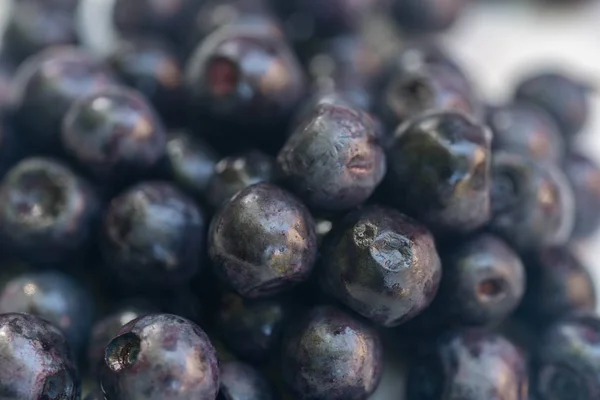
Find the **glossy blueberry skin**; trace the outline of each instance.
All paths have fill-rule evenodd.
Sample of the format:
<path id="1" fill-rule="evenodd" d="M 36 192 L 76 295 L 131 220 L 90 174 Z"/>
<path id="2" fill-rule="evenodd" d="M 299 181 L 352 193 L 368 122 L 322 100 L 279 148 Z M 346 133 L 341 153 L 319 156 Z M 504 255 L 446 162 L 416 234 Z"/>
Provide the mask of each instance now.
<path id="1" fill-rule="evenodd" d="M 481 331 L 465 330 L 445 334 L 433 342 L 424 344 L 411 365 L 407 385 L 407 398 L 423 400 L 472 400 L 495 399 L 528 400 L 528 372 L 527 363 L 522 353 L 511 343 L 501 336 Z"/>
<path id="2" fill-rule="evenodd" d="M 166 146 L 166 174 L 169 179 L 176 182 L 179 186 L 191 195 L 197 198 L 206 196 L 210 181 L 215 172 L 214 171 L 215 167 L 219 161 L 218 154 L 202 138 L 192 135 L 192 133 L 185 130 L 179 130 L 169 133 Z"/>
<path id="3" fill-rule="evenodd" d="M 582 154 L 573 152 L 567 156 L 563 164 L 563 169 L 572 187 L 575 201 L 575 223 L 573 234 L 573 239 L 584 239 L 590 237 L 597 231 L 600 224 L 600 167 L 593 160 Z"/>
<path id="4" fill-rule="evenodd" d="M 538 342 L 538 348 L 534 359 L 535 373 L 535 379 L 532 383 L 532 389 L 537 395 L 539 400 L 577 400 L 594 399 L 600 397 L 600 383 L 598 379 L 600 372 L 600 353 L 599 349 L 600 337 L 600 321 L 597 316 L 589 314 L 570 317 L 558 322 L 548 329 Z"/>
<path id="5" fill-rule="evenodd" d="M 489 226 L 492 230 L 519 250 L 528 250 L 565 243 L 571 235 L 575 214 L 573 193 L 564 174 L 555 166 L 548 164 L 541 164 L 523 156 L 504 152 L 499 152 L 494 155 L 492 170 L 493 179 L 492 196 L 492 210 L 493 216 Z"/>
<path id="6" fill-rule="evenodd" d="M 123 282 L 134 287 L 170 287 L 179 285 L 190 279 L 198 270 L 204 245 L 205 220 L 202 211 L 190 198 L 169 183 L 152 181 L 138 184 L 112 200 L 103 221 L 102 234 L 102 254 L 106 262 L 116 273 Z"/>
<path id="7" fill-rule="evenodd" d="M 364 400 L 378 387 L 382 369 L 382 349 L 378 334 L 371 328 L 348 314 L 329 306 L 320 306 L 311 310 L 287 331 L 283 342 L 281 366 L 284 380 L 299 400 Z"/>
<path id="8" fill-rule="evenodd" d="M 324 292 L 335 297 L 358 313 L 381 325 L 388 327 L 396 326 L 414 317 L 430 304 L 437 291 L 442 273 L 440 259 L 432 236 L 425 226 L 393 209 L 374 206 L 370 206 L 351 213 L 335 225 L 321 249 L 322 256 L 319 268 L 321 284 Z"/>
<path id="9" fill-rule="evenodd" d="M 257 370 L 250 365 L 239 362 L 228 362 L 220 365 L 220 376 L 221 378 L 219 394 L 216 400 L 275 400 L 276 398 L 272 387 L 265 377 Z"/>
<path id="10" fill-rule="evenodd" d="M 244 297 L 249 298 L 265 297 L 286 290 L 307 279 L 312 271 L 317 249 L 314 221 L 308 210 L 296 197 L 284 190 L 271 184 L 259 183 L 241 191 L 222 207 L 212 220 L 209 233 L 209 255 L 216 273 L 223 281 Z"/>
<path id="11" fill-rule="evenodd" d="M 541 162 L 559 163 L 563 160 L 565 153 L 565 141 L 555 120 L 542 109 L 529 103 L 518 102 L 503 106 L 488 108 L 486 121 L 493 133 L 492 148 L 496 151 L 505 151 L 518 153 Z"/>
<path id="12" fill-rule="evenodd" d="M 155 112 L 139 92 L 119 87 L 115 87 L 98 91 L 74 103 L 66 115 L 62 125 L 61 140 L 67 154 L 96 178 L 106 182 L 123 181 L 129 178 L 138 177 L 157 164 L 164 155 L 166 147 L 166 131 Z"/>
<path id="13" fill-rule="evenodd" d="M 491 134 L 489 129 L 463 114 L 455 112 L 435 112 L 425 114 L 415 118 L 399 127 L 395 134 L 388 152 L 388 165 L 387 188 L 394 204 L 425 223 L 433 230 L 440 233 L 473 231 L 489 221 L 490 215 L 491 161 Z"/>
<path id="14" fill-rule="evenodd" d="M 153 105 L 163 118 L 169 121 L 176 119 L 181 113 L 182 106 L 186 101 L 183 82 L 183 69 L 175 51 L 166 42 L 149 38 L 131 38 L 122 40 L 113 53 L 109 56 L 108 63 L 122 80 L 127 85 L 134 88 L 145 95 L 146 99 Z"/>
<path id="15" fill-rule="evenodd" d="M 240 358 L 256 363 L 265 361 L 279 345 L 283 326 L 289 311 L 281 299 L 247 300 L 233 293 L 225 293 L 222 297 L 215 316 L 215 326 L 220 338 L 228 348 Z"/>
<path id="16" fill-rule="evenodd" d="M 213 173 L 207 187 L 206 196 L 207 201 L 212 207 L 217 208 L 232 198 L 238 192 L 252 185 L 262 182 L 273 182 L 275 175 L 275 162 L 273 158 L 257 150 L 250 150 L 244 153 L 234 156 L 227 157 L 221 160 L 215 165 Z"/>
<path id="17" fill-rule="evenodd" d="M 67 46 L 59 46 L 50 48 L 30 58 L 18 68 L 15 78 L 13 102 L 15 121 L 20 133 L 27 139 L 27 145 L 34 149 L 47 153 L 59 147 L 61 123 L 64 116 L 75 101 L 90 94 L 114 84 L 114 78 L 110 72 L 90 55 L 82 50 Z"/>
<path id="18" fill-rule="evenodd" d="M 76 366 L 65 338 L 59 329 L 44 320 L 28 314 L 9 313 L 0 315 L 0 332 L 3 338 L 3 344 L 0 349 L 0 391 L 3 400 L 50 399 L 79 400 L 81 395 L 81 385 Z"/>
<path id="19" fill-rule="evenodd" d="M 219 369 L 215 351 L 209 339 L 202 329 L 192 322 L 181 317 L 169 314 L 153 314 L 132 321 L 123 327 L 118 334 L 107 346 L 105 356 L 105 371 L 102 375 L 101 382 L 102 389 L 109 400 L 162 400 L 215 399 L 219 388 Z"/>
<path id="20" fill-rule="evenodd" d="M 594 283 L 588 271 L 578 258 L 567 247 L 550 247 L 529 255 L 526 260 L 528 269 L 528 282 L 527 291 L 522 306 L 523 315 L 526 321 L 547 323 L 578 312 L 591 312 L 596 309 L 597 299 Z"/>
<path id="21" fill-rule="evenodd" d="M 576 81 L 569 76 L 556 72 L 544 72 L 527 78 L 520 83 L 516 89 L 515 98 L 520 101 L 530 102 L 540 107 L 546 111 L 554 118 L 562 133 L 567 139 L 579 133 L 587 122 L 590 112 L 590 107 L 588 95 L 589 89 L 581 83 Z"/>
<path id="22" fill-rule="evenodd" d="M 410 33 L 433 33 L 442 31 L 451 27 L 459 18 L 469 3 L 469 0 L 392 0 L 392 11 L 395 18 L 401 28 Z"/>
<path id="23" fill-rule="evenodd" d="M 380 143 L 380 133 L 369 115 L 347 104 L 339 102 L 317 101 L 313 109 L 304 111 L 304 117 L 296 125 L 291 135 L 279 153 L 277 161 L 284 182 L 312 208 L 327 211 L 344 211 L 364 203 L 383 179 L 386 170 L 385 155 Z"/>
<path id="24" fill-rule="evenodd" d="M 93 300 L 87 292 L 87 289 L 67 275 L 57 272 L 34 272 L 15 276 L 3 286 L 0 295 L 0 313 L 26 313 L 43 318 L 62 330 L 71 348 L 76 351 L 80 351 L 87 341 L 93 319 L 94 307 Z"/>
<path id="25" fill-rule="evenodd" d="M 7 27 L 3 34 L 3 42 L 5 51 L 18 63 L 30 56 L 50 46 L 74 44 L 78 41 L 74 17 L 71 12 L 43 1 L 35 0 L 23 0 L 14 3 L 9 17 Z"/>
<path id="26" fill-rule="evenodd" d="M 60 162 L 45 158 L 29 158 L 20 162 L 9 171 L 0 185 L 0 202 L 4 205 L 0 210 L 0 233 L 7 249 L 26 260 L 36 264 L 53 264 L 62 262 L 86 249 L 94 231 L 99 209 L 99 202 L 95 194 L 87 183 Z"/>

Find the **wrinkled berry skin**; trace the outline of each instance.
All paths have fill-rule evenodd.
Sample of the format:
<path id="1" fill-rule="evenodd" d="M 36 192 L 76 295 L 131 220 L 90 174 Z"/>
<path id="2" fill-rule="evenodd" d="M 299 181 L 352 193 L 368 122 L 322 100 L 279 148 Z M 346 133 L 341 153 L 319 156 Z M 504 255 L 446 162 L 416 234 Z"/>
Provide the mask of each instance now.
<path id="1" fill-rule="evenodd" d="M 218 400 L 275 400 L 275 394 L 270 384 L 264 376 L 257 370 L 250 365 L 238 362 L 228 362 L 221 365 L 220 372 L 221 381 Z"/>
<path id="2" fill-rule="evenodd" d="M 395 18 L 402 29 L 411 33 L 433 33 L 442 31 L 448 29 L 456 22 L 470 1 L 466 0 L 393 0 L 392 5 L 392 11 Z"/>
<path id="3" fill-rule="evenodd" d="M 541 164 L 520 155 L 503 152 L 499 152 L 494 155 L 492 170 L 493 179 L 492 198 L 492 211 L 493 215 L 490 226 L 493 231 L 520 250 L 530 250 L 552 245 L 557 245 L 565 243 L 571 235 L 575 216 L 573 193 L 564 174 L 554 166 L 549 164 Z"/>
<path id="4" fill-rule="evenodd" d="M 207 336 L 202 329 L 192 322 L 181 317 L 168 314 L 155 314 L 142 317 L 131 322 L 124 326 L 119 333 L 107 346 L 105 356 L 105 373 L 102 374 L 101 385 L 106 397 L 112 400 L 162 400 L 215 399 L 219 388 L 219 369 L 215 351 Z"/>
<path id="5" fill-rule="evenodd" d="M 385 155 L 380 142 L 380 135 L 372 119 L 365 113 L 348 105 L 338 102 L 318 101 L 310 112 L 304 111 L 305 116 L 298 124 L 277 157 L 278 167 L 286 184 L 311 207 L 327 211 L 344 211 L 365 203 L 382 180 L 386 172 Z"/>
<path id="6" fill-rule="evenodd" d="M 520 102 L 488 109 L 486 120 L 493 134 L 492 148 L 496 151 L 505 151 L 518 153 L 541 162 L 559 163 L 563 161 L 565 150 L 565 142 L 558 126 L 551 116 L 542 109 L 529 103 Z"/>
<path id="7" fill-rule="evenodd" d="M 371 206 L 351 213 L 335 225 L 322 247 L 322 257 L 319 269 L 321 282 L 324 292 L 332 295 L 358 313 L 381 325 L 388 327 L 396 326 L 414 317 L 430 304 L 437 291 L 441 276 L 441 264 L 432 235 L 425 226 L 393 209 Z"/>
<path id="8" fill-rule="evenodd" d="M 399 127 L 395 134 L 388 152 L 388 167 L 387 188 L 394 204 L 425 223 L 436 232 L 468 232 L 479 228 L 490 219 L 491 158 L 491 135 L 488 128 L 475 122 L 463 114 L 455 112 L 435 112 L 422 115 Z"/>
<path id="9" fill-rule="evenodd" d="M 542 250 L 528 256 L 527 260 L 528 272 L 528 282 L 527 291 L 522 306 L 525 319 L 546 323 L 552 322 L 562 317 L 578 312 L 591 312 L 596 309 L 597 299 L 594 284 L 589 272 L 576 256 L 568 248 L 556 247 L 550 247 Z"/>
<path id="10" fill-rule="evenodd" d="M 3 344 L 0 348 L 0 391 L 3 400 L 50 399 L 79 400 L 81 395 L 81 383 L 76 369 L 76 365 L 66 341 L 60 330 L 49 323 L 37 317 L 28 314 L 9 313 L 0 315 L 0 333 L 3 338 Z"/>
<path id="11" fill-rule="evenodd" d="M 141 94 L 135 91 L 118 87 L 114 87 L 99 91 L 76 102 L 70 109 L 65 117 L 62 128 L 61 141 L 68 155 L 97 178 L 105 182 L 123 181 L 127 178 L 138 177 L 157 164 L 166 151 L 166 132 L 157 115 Z"/>
<path id="12" fill-rule="evenodd" d="M 169 121 L 176 119 L 181 113 L 181 106 L 186 101 L 184 92 L 182 67 L 174 50 L 166 42 L 145 38 L 123 39 L 108 60 L 108 63 L 125 84 L 141 92 L 156 109 L 162 117 Z"/>
<path id="13" fill-rule="evenodd" d="M 54 160 L 43 158 L 29 158 L 20 162 L 9 171 L 0 185 L 0 201 L 3 205 L 0 209 L 0 234 L 6 248 L 32 263 L 45 265 L 60 263 L 85 250 L 92 236 L 99 209 L 99 201 L 89 185 L 64 165 Z"/>
<path id="14" fill-rule="evenodd" d="M 573 190 L 575 202 L 575 223 L 573 234 L 573 239 L 584 239 L 590 237 L 597 231 L 600 224 L 600 167 L 591 159 L 579 153 L 571 153 L 564 161 L 563 168 Z"/>
<path id="15" fill-rule="evenodd" d="M 314 221 L 306 207 L 290 193 L 271 184 L 259 183 L 241 191 L 216 214 L 211 223 L 209 234 L 209 255 L 218 276 L 240 294 L 247 298 L 265 297 L 288 289 L 307 279 L 313 268 L 317 249 Z"/>
<path id="16" fill-rule="evenodd" d="M 283 342 L 281 366 L 284 380 L 299 400 L 364 400 L 376 389 L 380 381 L 382 366 L 382 349 L 378 334 L 371 328 L 347 314 L 329 306 L 321 306 L 311 310 L 287 332 Z"/>
<path id="17" fill-rule="evenodd" d="M 102 233 L 102 253 L 107 264 L 114 270 L 124 283 L 134 286 L 161 287 L 175 286 L 184 283 L 196 273 L 200 264 L 204 238 L 205 221 L 203 213 L 191 199 L 169 183 L 163 182 L 147 182 L 136 185 L 112 200 L 104 219 Z"/>
<path id="18" fill-rule="evenodd" d="M 518 85 L 515 95 L 516 100 L 532 103 L 547 111 L 555 120 L 565 137 L 569 138 L 579 133 L 587 122 L 590 112 L 590 107 L 588 95 L 589 89 L 582 84 L 574 80 L 570 77 L 556 72 L 546 72 L 527 78 Z"/>
<path id="19" fill-rule="evenodd" d="M 62 330 L 71 348 L 77 351 L 81 350 L 87 341 L 92 324 L 94 309 L 93 301 L 85 288 L 68 276 L 58 272 L 34 272 L 16 276 L 5 284 L 0 293 L 0 313 L 27 313 L 43 318 Z"/>
<path id="20" fill-rule="evenodd" d="M 411 366 L 407 384 L 407 398 L 423 400 L 472 400 L 495 399 L 528 400 L 528 373 L 526 360 L 519 350 L 511 343 L 500 336 L 483 332 L 466 330 L 445 334 L 434 342 L 423 345 Z"/>
<path id="21" fill-rule="evenodd" d="M 222 297 L 215 316 L 215 325 L 220 337 L 228 348 L 241 358 L 253 362 L 265 362 L 279 344 L 283 327 L 288 311 L 284 303 L 280 299 L 246 300 L 233 293 L 226 293 Z"/>
<path id="22" fill-rule="evenodd" d="M 27 145 L 33 149 L 42 151 L 46 153 L 54 150 L 59 147 L 61 123 L 64 116 L 75 101 L 115 83 L 113 76 L 105 67 L 97 62 L 91 55 L 73 47 L 63 46 L 50 48 L 30 58 L 18 68 L 15 78 L 13 105 L 16 125 L 20 132 L 27 140 Z"/>
<path id="23" fill-rule="evenodd" d="M 537 395 L 539 400 L 582 400 L 600 398 L 600 383 L 598 379 L 600 372 L 600 353 L 599 349 L 600 337 L 600 321 L 597 316 L 587 315 L 579 315 L 570 317 L 557 323 L 548 329 L 542 337 L 534 359 L 535 373 L 535 379 L 532 383 L 532 389 Z"/>
<path id="24" fill-rule="evenodd" d="M 236 156 L 226 157 L 218 162 L 215 167 L 207 188 L 206 195 L 207 201 L 212 207 L 217 208 L 230 199 L 239 191 L 257 183 L 264 182 L 273 182 L 275 173 L 275 163 L 273 158 L 257 150 L 251 150 Z"/>
<path id="25" fill-rule="evenodd" d="M 189 132 L 182 130 L 169 133 L 166 148 L 166 173 L 169 179 L 174 181 L 182 188 L 195 197 L 203 197 L 207 195 L 207 190 L 210 181 L 214 173 L 215 166 L 219 160 L 217 153 L 205 142 L 200 138 L 194 136 Z"/>

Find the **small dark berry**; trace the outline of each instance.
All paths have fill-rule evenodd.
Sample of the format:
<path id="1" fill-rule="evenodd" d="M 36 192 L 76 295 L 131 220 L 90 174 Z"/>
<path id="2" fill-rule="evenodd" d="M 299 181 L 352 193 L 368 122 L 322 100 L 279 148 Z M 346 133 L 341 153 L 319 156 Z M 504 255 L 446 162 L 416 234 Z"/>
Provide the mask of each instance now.
<path id="1" fill-rule="evenodd" d="M 393 0 L 392 10 L 394 16 L 401 28 L 411 33 L 433 33 L 442 31 L 451 27 L 458 19 L 466 8 L 469 2 L 468 0 Z"/>
<path id="2" fill-rule="evenodd" d="M 584 239 L 589 237 L 597 231 L 600 225 L 600 167 L 591 159 L 579 153 L 571 153 L 564 162 L 563 167 L 569 181 L 573 190 L 575 202 L 575 224 L 573 234 L 573 239 Z"/>

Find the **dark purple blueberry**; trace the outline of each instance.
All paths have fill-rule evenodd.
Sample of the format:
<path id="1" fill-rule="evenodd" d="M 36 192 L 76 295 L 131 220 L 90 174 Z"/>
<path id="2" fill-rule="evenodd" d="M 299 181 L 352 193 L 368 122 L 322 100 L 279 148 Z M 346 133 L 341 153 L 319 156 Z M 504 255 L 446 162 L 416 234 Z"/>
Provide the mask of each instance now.
<path id="1" fill-rule="evenodd" d="M 59 329 L 44 320 L 28 314 L 8 313 L 0 315 L 0 334 L 2 341 L 0 348 L 0 397 L 4 400 L 59 400 L 79 400 L 81 396 L 81 384 L 71 352 L 64 337 Z"/>
<path id="2" fill-rule="evenodd" d="M 201 42 L 188 63 L 186 73 L 187 84 L 192 95 L 193 112 L 209 116 L 230 125 L 235 124 L 238 130 L 237 134 L 249 140 L 266 138 L 270 131 L 269 127 L 278 126 L 288 118 L 305 92 L 306 87 L 302 69 L 283 39 L 271 30 L 258 25 L 238 23 L 229 25 L 213 33 Z"/>
<path id="3" fill-rule="evenodd" d="M 25 136 L 31 149 L 49 152 L 58 147 L 60 140 L 60 130 L 62 120 L 72 104 L 79 99 L 114 84 L 114 79 L 109 71 L 89 54 L 73 47 L 61 46 L 50 48 L 30 58 L 18 68 L 15 78 L 14 89 L 14 104 L 16 123 L 20 133 Z"/>
<path id="4" fill-rule="evenodd" d="M 446 334 L 432 343 L 426 343 L 411 364 L 407 385 L 407 399 L 432 400 L 500 400 L 528 400 L 528 370 L 526 361 L 522 353 L 510 342 L 501 336 L 477 331 L 460 331 Z"/>
<path id="5" fill-rule="evenodd" d="M 252 185 L 262 182 L 273 182 L 275 173 L 275 167 L 273 158 L 257 150 L 250 150 L 246 152 L 235 156 L 227 157 L 221 160 L 215 165 L 213 173 L 207 187 L 206 194 L 207 201 L 212 207 L 217 208 L 232 198 L 238 192 Z"/>
<path id="6" fill-rule="evenodd" d="M 586 123 L 590 112 L 590 107 L 588 95 L 589 89 L 583 84 L 566 75 L 556 72 L 545 72 L 530 77 L 521 82 L 516 89 L 515 98 L 520 101 L 530 102 L 540 107 L 546 111 L 554 118 L 562 133 L 567 139 L 580 132 Z"/>
<path id="7" fill-rule="evenodd" d="M 291 194 L 271 184 L 259 183 L 243 190 L 234 197 L 216 214 L 211 223 L 209 235 L 209 255 L 213 262 L 215 270 L 221 279 L 244 297 L 251 298 L 264 297 L 286 290 L 307 279 L 312 271 L 317 249 L 314 221 L 306 207 Z"/>
<path id="8" fill-rule="evenodd" d="M 473 231 L 489 221 L 490 214 L 491 164 L 491 134 L 488 128 L 480 124 L 463 114 L 456 112 L 435 112 L 422 115 L 399 127 L 395 134 L 388 153 L 388 179 L 387 186 L 392 202 L 427 224 L 432 230 L 443 233 Z"/>
<path id="9" fill-rule="evenodd" d="M 504 152 L 499 152 L 494 155 L 492 170 L 493 179 L 492 192 L 492 212 L 491 229 L 519 250 L 527 250 L 566 243 L 571 234 L 575 215 L 573 193 L 564 174 L 555 166 L 547 164 L 541 164 L 521 155 Z"/>
<path id="10" fill-rule="evenodd" d="M 107 346 L 105 356 L 105 371 L 102 375 L 101 381 L 102 389 L 109 400 L 182 400 L 201 399 L 212 400 L 216 398 L 219 387 L 219 369 L 215 351 L 209 339 L 202 329 L 192 322 L 181 317 L 169 314 L 156 314 L 142 317 L 132 321 L 123 327 L 119 333 Z"/>
<path id="11" fill-rule="evenodd" d="M 596 309 L 597 299 L 593 280 L 589 272 L 577 257 L 568 248 L 555 247 L 542 250 L 527 257 L 528 277 L 527 291 L 523 303 L 524 319 L 535 322 L 552 322 L 562 317 L 578 312 L 590 312 Z"/>
<path id="12" fill-rule="evenodd" d="M 564 170 L 573 190 L 575 202 L 575 224 L 573 234 L 573 238 L 578 239 L 584 239 L 590 237 L 597 231 L 600 224 L 600 168 L 595 161 L 579 153 L 571 153 L 566 159 L 563 165 Z"/>
<path id="13" fill-rule="evenodd" d="M 286 334 L 283 344 L 281 366 L 284 380 L 299 400 L 364 400 L 378 387 L 382 370 L 382 350 L 379 336 L 374 330 L 350 315 L 328 306 L 321 306 L 313 309 L 294 324 Z"/>
<path id="14" fill-rule="evenodd" d="M 351 213 L 338 223 L 334 224 L 334 228 L 326 239 L 321 251 L 322 257 L 319 268 L 322 287 L 325 292 L 337 298 L 355 311 L 381 325 L 389 327 L 398 325 L 417 315 L 430 304 L 436 293 L 442 272 L 440 260 L 432 236 L 425 226 L 393 209 L 371 206 Z"/>
<path id="15" fill-rule="evenodd" d="M 124 325 L 142 316 L 152 313 L 149 307 L 141 307 L 137 305 L 129 305 L 121 308 L 95 322 L 92 329 L 87 352 L 88 360 L 88 366 L 92 373 L 96 374 L 100 365 L 104 362 L 105 350 L 109 342 L 117 335 Z"/>
<path id="16" fill-rule="evenodd" d="M 433 33 L 442 31 L 451 27 L 459 18 L 470 2 L 467 0 L 392 0 L 392 11 L 395 18 L 401 28 L 411 33 Z"/>
<path id="17" fill-rule="evenodd" d="M 20 62 L 32 55 L 50 46 L 72 44 L 77 42 L 77 35 L 74 15 L 69 10 L 53 5 L 48 2 L 37 0 L 20 0 L 13 3 L 10 15 L 7 19 L 8 23 L 3 34 L 3 41 L 4 49 L 16 62 Z"/>
<path id="18" fill-rule="evenodd" d="M 600 321 L 597 316 L 587 315 L 579 315 L 560 321 L 547 330 L 540 340 L 538 338 L 538 349 L 534 359 L 535 373 L 535 379 L 532 383 L 532 391 L 536 393 L 539 400 L 584 400 L 600 398 L 600 334 Z"/>
<path id="19" fill-rule="evenodd" d="M 106 262 L 126 284 L 133 286 L 150 287 L 169 287 L 179 285 L 189 280 L 198 270 L 204 245 L 205 220 L 202 212 L 192 200 L 172 185 L 164 182 L 145 182 L 131 188 L 112 200 L 104 219 L 102 231 L 102 253 Z"/>
<path id="20" fill-rule="evenodd" d="M 221 365 L 220 370 L 220 375 L 221 379 L 219 395 L 217 396 L 217 400 L 274 400 L 276 399 L 274 390 L 264 375 L 248 364 L 237 362 L 228 362 Z"/>
<path id="21" fill-rule="evenodd" d="M 60 162 L 44 158 L 29 158 L 20 162 L 9 171 L 0 185 L 0 228 L 0 233 L 4 246 L 21 257 L 36 264 L 50 264 L 62 262 L 79 252 L 85 250 L 93 234 L 99 207 L 98 199 L 86 182 Z"/>
<path id="22" fill-rule="evenodd" d="M 331 211 L 341 211 L 353 208 L 365 202 L 371 195 L 382 180 L 386 171 L 384 151 L 380 144 L 381 134 L 369 115 L 341 101 L 315 101 L 312 110 L 303 110 L 303 117 L 297 123 L 285 146 L 280 151 L 277 161 L 285 183 L 311 207 Z"/>
<path id="23" fill-rule="evenodd" d="M 132 90 L 118 87 L 98 91 L 75 102 L 68 112 L 63 122 L 61 138 L 62 144 L 69 156 L 99 179 L 109 182 L 117 181 L 122 182 L 128 178 L 138 177 L 157 164 L 164 155 L 166 147 L 166 133 L 161 121 L 142 95 Z"/>
<path id="24" fill-rule="evenodd" d="M 487 114 L 487 122 L 493 133 L 492 147 L 496 151 L 505 151 L 518 153 L 542 162 L 560 163 L 564 157 L 565 151 L 565 143 L 558 126 L 551 116 L 542 109 L 529 103 L 518 102 L 504 106 L 489 108 Z"/>
<path id="25" fill-rule="evenodd" d="M 108 60 L 109 65 L 114 69 L 123 82 L 144 94 L 147 99 L 167 121 L 172 121 L 181 115 L 186 101 L 184 92 L 182 67 L 173 49 L 166 43 L 159 40 L 147 38 L 123 39 Z"/>
<path id="26" fill-rule="evenodd" d="M 191 132 L 181 130 L 172 132 L 168 136 L 166 147 L 166 151 L 167 173 L 170 179 L 174 181 L 182 188 L 195 197 L 206 197 L 210 180 L 214 174 L 214 170 L 219 160 L 217 153 L 202 139 L 191 134 Z"/>
<path id="27" fill-rule="evenodd" d="M 283 326 L 288 311 L 285 304 L 280 299 L 246 300 L 233 293 L 226 293 L 222 297 L 216 313 L 215 324 L 219 337 L 228 348 L 241 358 L 254 362 L 263 362 L 272 354 L 279 344 Z"/>
<path id="28" fill-rule="evenodd" d="M 425 62 L 419 54 L 414 57 L 405 51 L 401 56 L 397 66 L 384 78 L 378 104 L 376 108 L 383 121 L 389 129 L 396 129 L 401 124 L 425 112 L 438 111 L 452 111 L 461 112 L 478 118 L 482 110 L 481 104 L 474 94 L 470 84 L 459 70 L 442 63 Z"/>

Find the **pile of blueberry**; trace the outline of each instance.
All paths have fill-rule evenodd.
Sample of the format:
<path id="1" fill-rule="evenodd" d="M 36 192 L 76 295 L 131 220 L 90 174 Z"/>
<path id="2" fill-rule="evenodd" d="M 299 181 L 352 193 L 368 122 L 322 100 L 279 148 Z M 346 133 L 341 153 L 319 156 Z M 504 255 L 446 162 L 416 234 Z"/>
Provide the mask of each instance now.
<path id="1" fill-rule="evenodd" d="M 111 15 L 120 40 L 106 58 L 78 45 L 77 0 L 18 0 L 12 5 L 0 61 L 0 400 L 367 400 L 379 386 L 385 366 L 401 358 L 408 365 L 391 380 L 406 381 L 405 400 L 600 400 L 600 318 L 595 314 L 596 296 L 591 276 L 570 248 L 594 234 L 600 224 L 600 167 L 573 147 L 589 116 L 590 89 L 580 79 L 555 71 L 543 71 L 516 84 L 513 99 L 505 104 L 487 105 L 461 68 L 433 38 L 456 20 L 468 0 L 115 0 Z"/>

